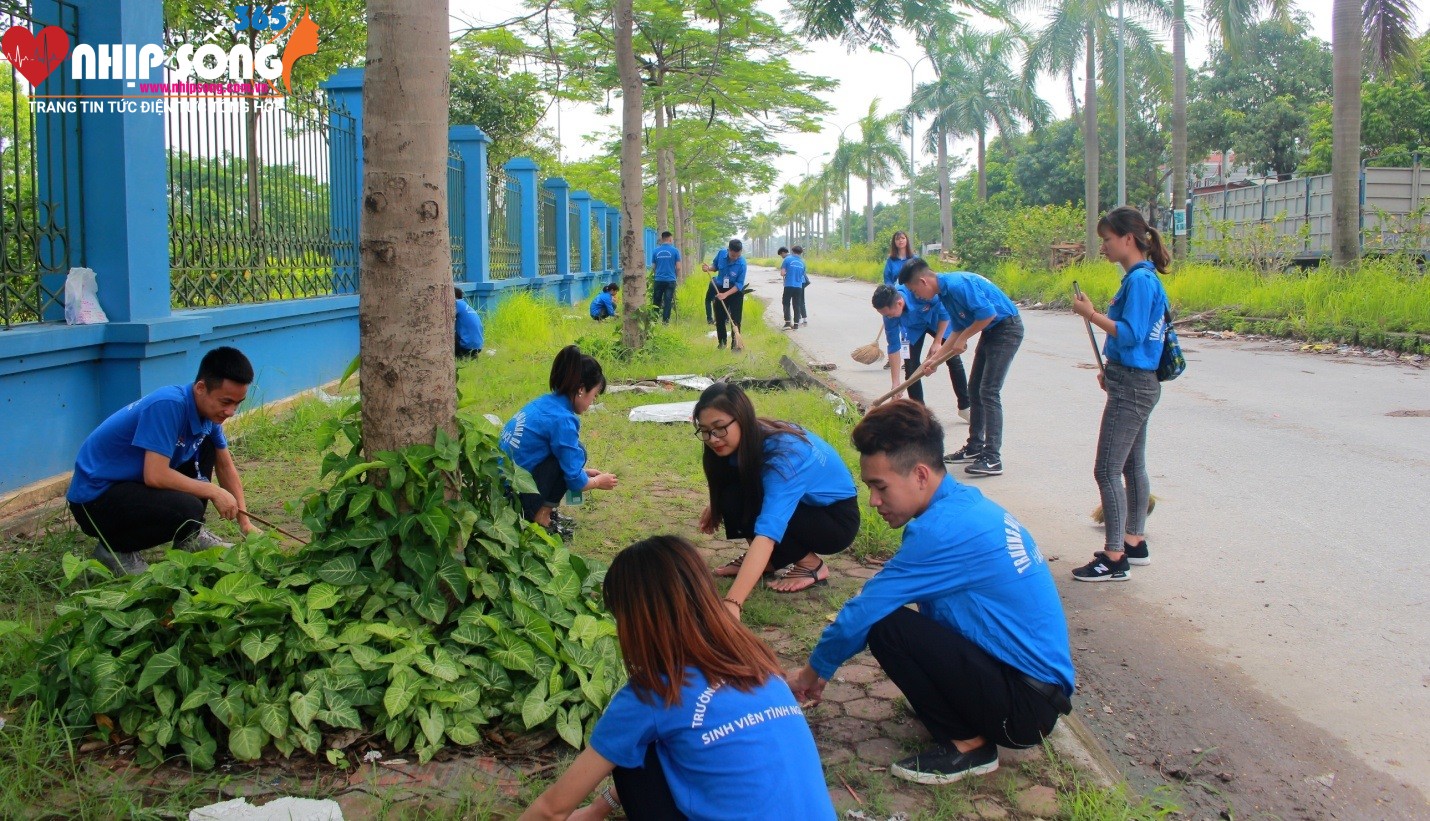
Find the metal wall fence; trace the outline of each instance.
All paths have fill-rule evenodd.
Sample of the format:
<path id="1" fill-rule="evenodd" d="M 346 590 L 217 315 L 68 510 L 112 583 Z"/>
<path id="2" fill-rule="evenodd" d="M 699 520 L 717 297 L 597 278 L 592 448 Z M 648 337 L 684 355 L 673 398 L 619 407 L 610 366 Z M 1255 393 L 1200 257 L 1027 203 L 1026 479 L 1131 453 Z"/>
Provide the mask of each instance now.
<path id="1" fill-rule="evenodd" d="M 574 203 L 568 203 L 568 210 L 569 268 L 571 272 L 581 271 L 581 248 L 579 240 L 580 236 L 581 214 L 580 207 Z"/>
<path id="2" fill-rule="evenodd" d="M 464 192 L 466 181 L 466 167 L 461 155 L 455 149 L 449 149 L 447 171 L 447 208 L 453 279 L 459 281 L 466 280 L 465 245 L 466 213 Z"/>
<path id="3" fill-rule="evenodd" d="M 555 194 L 551 190 L 542 188 L 539 193 L 538 224 L 538 274 L 544 276 L 557 274 L 557 240 L 558 220 Z"/>
<path id="4" fill-rule="evenodd" d="M 311 98 L 288 97 L 282 107 L 260 107 L 257 101 L 241 101 L 234 107 L 215 105 L 222 98 L 194 96 L 192 108 L 166 111 L 172 307 L 178 308 L 208 307 L 330 295 L 344 286 L 333 278 L 336 257 L 356 258 L 356 246 L 340 250 L 331 225 L 332 170 L 354 176 L 339 187 L 357 191 L 356 165 L 329 163 L 329 143 L 336 139 L 356 139 L 354 119 L 317 94 Z"/>
<path id="5" fill-rule="evenodd" d="M 496 175 L 489 202 L 490 235 L 489 239 L 490 259 L 489 279 L 496 281 L 521 276 L 520 228 L 521 190 L 515 179 L 503 172 Z"/>
<path id="6" fill-rule="evenodd" d="M 8 100 L 0 103 L 0 250 L 0 322 L 6 329 L 18 324 L 63 318 L 63 283 L 70 266 L 84 266 L 80 164 L 78 160 L 79 113 L 61 112 L 35 118 L 29 108 L 34 89 L 13 69 L 9 73 Z M 35 30 L 57 25 L 76 41 L 78 26 L 76 6 L 65 2 L 46 2 L 38 16 L 29 0 L 7 0 L 0 9 L 0 30 L 16 26 Z M 45 83 L 45 96 L 71 96 L 77 94 L 77 84 L 66 71 L 58 71 Z"/>
<path id="7" fill-rule="evenodd" d="M 607 250 L 603 220 L 593 216 L 591 225 L 590 242 L 591 266 L 593 270 L 607 270 L 611 267 L 608 263 Z"/>

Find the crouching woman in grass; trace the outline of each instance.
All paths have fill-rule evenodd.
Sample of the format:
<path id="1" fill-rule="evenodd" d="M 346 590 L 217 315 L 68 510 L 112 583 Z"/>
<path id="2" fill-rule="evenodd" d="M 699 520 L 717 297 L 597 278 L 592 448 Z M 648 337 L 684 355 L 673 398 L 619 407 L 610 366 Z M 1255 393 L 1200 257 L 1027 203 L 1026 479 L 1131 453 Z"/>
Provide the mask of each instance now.
<path id="1" fill-rule="evenodd" d="M 714 571 L 715 575 L 734 578 L 725 601 L 736 616 L 762 575 L 773 575 L 768 587 L 776 592 L 795 593 L 827 582 L 829 572 L 820 557 L 842 551 L 854 542 L 860 523 L 857 494 L 850 471 L 831 445 L 796 424 L 758 417 L 748 395 L 737 385 L 719 381 L 703 392 L 692 413 L 697 437 L 704 441 L 703 464 L 710 502 L 698 521 L 700 530 L 710 535 L 723 521 L 727 539 L 748 539 L 748 552 Z"/>
<path id="2" fill-rule="evenodd" d="M 520 818 L 524 819 L 602 819 L 623 804 L 629 819 L 762 819 L 777 816 L 798 819 L 832 819 L 835 815 L 812 734 L 771 650 L 723 609 L 711 577 L 693 545 L 677 536 L 657 536 L 635 543 L 616 555 L 604 580 L 604 602 L 614 618 L 629 681 L 614 697 L 595 727 L 589 745 Z M 615 787 L 601 790 L 590 805 L 575 810 L 612 773 Z"/>
<path id="3" fill-rule="evenodd" d="M 588 410 L 606 386 L 603 370 L 595 358 L 581 353 L 575 345 L 568 345 L 559 352 L 553 362 L 549 378 L 550 392 L 528 403 L 504 426 L 500 436 L 500 447 L 514 462 L 531 473 L 539 492 L 520 494 L 524 519 L 550 529 L 553 512 L 567 491 L 578 494 L 591 489 L 612 490 L 617 484 L 616 476 L 587 466 L 587 452 L 579 439 L 580 424 L 579 416 Z"/>

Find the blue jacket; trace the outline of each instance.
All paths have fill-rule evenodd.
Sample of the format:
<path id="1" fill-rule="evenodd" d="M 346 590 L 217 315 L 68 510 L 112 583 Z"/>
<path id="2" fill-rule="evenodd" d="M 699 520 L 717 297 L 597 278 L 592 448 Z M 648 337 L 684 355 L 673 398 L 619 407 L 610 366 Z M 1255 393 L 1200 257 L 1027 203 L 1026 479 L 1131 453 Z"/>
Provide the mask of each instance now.
<path id="1" fill-rule="evenodd" d="M 681 261 L 681 253 L 673 243 L 659 243 L 652 253 L 654 276 L 654 281 L 666 281 L 673 282 L 677 280 L 676 265 Z"/>
<path id="2" fill-rule="evenodd" d="M 762 472 L 763 498 L 760 512 L 754 524 L 754 534 L 767 537 L 777 543 L 782 540 L 791 517 L 799 503 L 822 507 L 856 496 L 856 490 L 851 473 L 832 446 L 811 432 L 805 431 L 804 437 L 782 432 L 764 436 L 762 449 L 764 464 Z M 733 455 L 730 462 L 737 463 Z"/>
<path id="3" fill-rule="evenodd" d="M 903 314 L 896 318 L 883 317 L 888 354 L 896 353 L 903 345 L 913 343 L 925 334 L 936 334 L 939 323 L 948 322 L 950 318 L 942 302 L 936 299 L 926 301 L 920 300 L 905 286 L 897 286 L 898 295 L 903 298 L 905 306 Z M 949 336 L 949 330 L 945 329 L 944 337 Z"/>
<path id="4" fill-rule="evenodd" d="M 477 311 L 467 302 L 462 298 L 456 301 L 455 328 L 457 346 L 464 351 L 480 351 L 484 346 L 484 330 L 481 318 Z"/>
<path id="5" fill-rule="evenodd" d="M 516 464 L 530 471 L 547 459 L 554 456 L 561 468 L 568 489 L 578 492 L 584 488 L 588 480 L 585 470 L 587 454 L 579 439 L 580 421 L 570 400 L 566 396 L 552 392 L 546 394 L 528 403 L 504 426 L 500 438 L 500 447 Z"/>
<path id="6" fill-rule="evenodd" d="M 1120 286 L 1107 310 L 1107 316 L 1117 324 L 1117 336 L 1107 335 L 1103 348 L 1107 360 L 1132 368 L 1155 371 L 1160 361 L 1169 305 L 1168 297 L 1152 263 L 1143 260 L 1124 274 Z"/>
<path id="7" fill-rule="evenodd" d="M 952 332 L 960 332 L 978 321 L 991 318 L 990 327 L 1010 316 L 1018 316 L 1019 312 L 1016 306 L 997 286 L 979 274 L 968 272 L 938 273 L 939 296 L 950 316 Z"/>
<path id="8" fill-rule="evenodd" d="M 711 266 L 716 269 L 712 277 L 717 289 L 722 292 L 727 290 L 731 287 L 738 287 L 742 292 L 745 286 L 747 267 L 746 260 L 743 255 L 732 262 L 729 258 L 727 250 L 721 249 L 715 256 Z"/>
<path id="9" fill-rule="evenodd" d="M 791 253 L 782 260 L 780 268 L 784 273 L 784 287 L 791 288 L 800 288 L 807 282 L 806 265 L 803 259 L 798 255 Z"/>
<path id="10" fill-rule="evenodd" d="M 852 600 L 847 601 L 832 624 L 825 629 L 809 660 L 818 676 L 828 681 L 841 664 L 866 646 L 868 632 L 875 623 L 906 604 L 916 603 L 920 612 L 963 635 L 993 657 L 1038 680 L 1059 685 L 1070 697 L 1076 685 L 1065 617 L 1052 576 L 1030 534 L 1013 517 L 974 488 L 958 482 L 946 475 L 925 511 L 906 525 L 900 549 Z"/>
<path id="11" fill-rule="evenodd" d="M 592 302 L 590 308 L 590 316 L 594 319 L 602 319 L 616 315 L 616 309 L 613 297 L 609 292 L 601 292 Z"/>
<path id="12" fill-rule="evenodd" d="M 885 284 L 892 286 L 898 285 L 898 278 L 903 266 L 914 259 L 918 259 L 917 255 L 906 258 L 902 259 L 890 257 L 886 260 L 883 272 L 883 279 Z"/>

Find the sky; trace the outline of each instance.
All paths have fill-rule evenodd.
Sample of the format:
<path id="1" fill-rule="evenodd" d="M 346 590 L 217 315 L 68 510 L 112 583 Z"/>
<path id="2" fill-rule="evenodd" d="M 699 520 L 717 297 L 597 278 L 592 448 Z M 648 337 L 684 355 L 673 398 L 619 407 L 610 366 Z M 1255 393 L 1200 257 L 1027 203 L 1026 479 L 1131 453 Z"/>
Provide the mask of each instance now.
<path id="1" fill-rule="evenodd" d="M 816 42 L 807 44 L 807 53 L 791 56 L 791 62 L 801 71 L 838 80 L 838 88 L 823 95 L 834 109 L 823 118 L 827 126 L 820 134 L 782 134 L 781 142 L 790 152 L 775 161 L 778 179 L 771 192 L 752 192 L 747 201 L 756 210 L 771 209 L 778 186 L 818 170 L 825 158 L 819 155 L 834 151 L 841 128 L 864 116 L 872 99 L 879 97 L 881 113 L 906 106 L 910 95 L 910 71 L 903 59 L 862 49 L 852 52 L 839 42 Z M 619 107 L 611 115 L 601 116 L 592 108 L 566 106 L 560 115 L 564 159 L 578 159 L 596 153 L 598 146 L 582 137 L 618 125 Z M 522 14 L 521 0 L 449 0 L 455 31 L 473 22 L 485 26 Z M 1299 0 L 1293 4 L 1309 18 L 1311 34 L 1329 42 L 1331 37 L 1330 0 Z M 1045 77 L 1039 84 L 1040 95 L 1052 105 L 1056 117 L 1066 117 L 1069 112 L 1065 81 Z M 1195 68 L 1207 58 L 1209 39 L 1204 26 L 1194 22 L 1188 26 L 1188 64 Z M 783 0 L 760 0 L 759 8 L 790 26 L 787 3 Z M 973 143 L 964 140 L 951 146 L 951 155 L 972 158 Z M 913 62 L 920 54 L 912 42 L 906 47 L 888 49 Z M 934 79 L 927 60 L 916 68 L 916 80 L 921 83 Z M 923 128 L 919 128 L 917 162 L 921 166 L 933 159 L 922 150 Z M 554 109 L 543 124 L 555 132 Z M 1039 28 L 1043 19 L 1031 17 L 1024 21 Z M 1170 50 L 1170 31 L 1164 39 Z M 1423 27 L 1424 14 L 1418 15 Z"/>

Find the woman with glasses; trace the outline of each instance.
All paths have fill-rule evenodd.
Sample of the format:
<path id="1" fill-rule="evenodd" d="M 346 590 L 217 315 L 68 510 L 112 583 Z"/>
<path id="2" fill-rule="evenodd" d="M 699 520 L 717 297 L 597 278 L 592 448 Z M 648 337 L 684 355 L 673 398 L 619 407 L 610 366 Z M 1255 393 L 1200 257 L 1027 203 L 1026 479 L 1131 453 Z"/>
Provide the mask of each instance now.
<path id="1" fill-rule="evenodd" d="M 701 531 L 711 535 L 723 521 L 727 539 L 747 539 L 749 551 L 715 571 L 715 575 L 734 579 L 724 602 L 735 616 L 761 576 L 772 576 L 768 586 L 777 592 L 794 593 L 827 583 L 828 571 L 820 556 L 839 552 L 852 544 L 861 521 L 852 474 L 833 448 L 820 438 L 793 423 L 757 417 L 750 399 L 738 385 L 719 381 L 703 392 L 692 413 L 696 434 L 706 445 L 703 462 L 710 502 L 698 521 Z"/>

